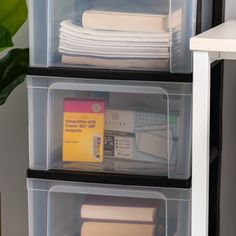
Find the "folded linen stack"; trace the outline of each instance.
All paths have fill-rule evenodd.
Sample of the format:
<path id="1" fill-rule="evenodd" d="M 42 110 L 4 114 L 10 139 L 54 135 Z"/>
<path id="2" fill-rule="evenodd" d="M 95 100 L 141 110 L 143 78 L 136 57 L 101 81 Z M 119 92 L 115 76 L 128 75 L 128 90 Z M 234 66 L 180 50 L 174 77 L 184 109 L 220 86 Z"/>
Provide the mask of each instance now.
<path id="1" fill-rule="evenodd" d="M 94 11 L 90 10 L 83 13 L 82 26 L 71 20 L 66 20 L 61 23 L 59 39 L 59 51 L 62 55 L 62 63 L 86 65 L 96 67 L 126 69 L 131 69 L 133 68 L 167 70 L 169 65 L 170 32 L 167 31 L 168 27 L 168 20 L 166 15 L 137 14 L 133 13 L 106 12 L 100 11 Z"/>
<path id="2" fill-rule="evenodd" d="M 162 236 L 165 235 L 166 229 L 165 222 L 162 220 L 165 219 L 165 201 L 161 199 L 155 199 L 157 200 L 150 199 L 146 200 L 135 198 L 132 202 L 130 198 L 118 197 L 97 196 L 95 197 L 90 195 L 86 197 L 84 204 L 82 204 L 81 209 L 80 216 L 83 221 L 81 227 L 80 234 L 78 235 L 85 236 L 95 236 L 93 235 L 102 236 L 121 236 L 149 236 L 158 235 Z"/>

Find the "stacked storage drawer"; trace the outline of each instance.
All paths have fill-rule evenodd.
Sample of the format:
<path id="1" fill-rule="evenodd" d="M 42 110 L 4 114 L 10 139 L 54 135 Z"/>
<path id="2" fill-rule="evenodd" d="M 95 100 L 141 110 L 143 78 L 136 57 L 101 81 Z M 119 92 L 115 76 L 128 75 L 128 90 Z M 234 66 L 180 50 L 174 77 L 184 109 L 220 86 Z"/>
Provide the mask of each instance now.
<path id="1" fill-rule="evenodd" d="M 196 31 L 196 23 L 200 21 L 204 30 L 211 25 L 208 17 L 196 18 L 200 15 L 197 0 L 134 0 L 130 1 L 78 0 L 29 0 L 30 24 L 30 45 L 31 67 L 28 74 L 29 134 L 30 168 L 27 173 L 29 218 L 29 236 L 104 236 L 108 235 L 123 236 L 190 236 L 191 220 L 191 113 L 192 86 L 190 74 L 179 74 L 191 72 L 191 57 L 188 47 L 188 40 Z M 211 0 L 203 2 L 204 8 L 211 10 Z"/>
<path id="2" fill-rule="evenodd" d="M 37 76 L 28 76 L 29 106 L 29 117 L 30 127 L 34 127 L 30 131 L 30 168 L 43 170 L 56 169 L 67 169 L 84 171 L 109 172 L 143 175 L 165 176 L 169 178 L 177 178 L 186 179 L 190 178 L 191 130 L 191 83 L 123 81 L 102 80 L 70 78 Z M 97 160 L 95 156 L 90 160 L 85 161 L 82 150 L 74 151 L 75 159 L 68 157 L 66 133 L 78 132 L 80 123 L 72 129 L 70 125 L 74 120 L 66 120 L 66 103 L 73 104 L 77 101 L 85 99 L 98 101 L 103 100 L 105 109 L 104 116 L 105 124 L 103 128 L 105 130 L 103 159 Z M 85 142 L 92 143 L 88 149 L 88 155 L 93 152 L 93 136 Z M 79 121 L 76 116 L 74 122 Z"/>
<path id="3" fill-rule="evenodd" d="M 28 186 L 29 214 L 30 224 L 29 229 L 30 235 L 38 236 L 47 235 L 79 235 L 83 236 L 106 235 L 110 235 L 119 236 L 124 235 L 133 236 L 186 235 L 190 235 L 190 190 L 184 189 L 157 188 L 129 186 L 106 184 L 83 183 L 54 180 L 38 179 L 28 179 Z"/>
<path id="4" fill-rule="evenodd" d="M 110 0 L 109 2 L 105 0 L 70 0 L 66 1 L 62 0 L 29 0 L 30 14 L 30 52 L 31 66 L 83 67 L 94 68 L 117 69 L 140 70 L 169 71 L 173 73 L 188 73 L 192 71 L 192 65 L 191 54 L 189 48 L 189 38 L 196 34 L 196 29 L 200 24 L 204 30 L 211 28 L 211 18 L 212 0 L 134 0 L 130 1 L 120 0 Z"/>
<path id="5" fill-rule="evenodd" d="M 127 81 L 110 80 L 106 79 L 71 78 L 28 75 L 29 116 L 30 128 L 30 170 L 28 174 L 29 214 L 30 236 L 57 235 L 95 235 L 110 235 L 111 229 L 115 230 L 117 235 L 154 235 L 181 235 L 186 236 L 190 235 L 190 196 L 191 192 L 189 179 L 191 175 L 191 83 Z M 72 134 L 83 132 L 77 122 L 81 118 L 77 110 L 68 110 L 74 103 L 94 101 L 98 104 L 102 101 L 104 105 L 104 121 L 101 134 L 95 132 L 88 137 L 79 136 L 82 140 Z M 94 155 L 94 136 L 100 135 L 104 144 L 103 155 Z M 87 138 L 82 149 L 68 149 L 68 143 L 74 147 L 74 142 L 81 142 Z M 146 209 L 152 217 L 147 223 L 145 219 L 136 220 L 136 215 L 141 217 Z M 90 216 L 83 217 L 82 210 L 84 205 L 92 205 L 89 212 Z M 92 203 L 87 204 L 87 199 L 93 199 Z M 118 216 L 113 216 L 113 212 L 117 212 Z M 133 208 L 135 213 L 129 215 Z M 103 214 L 97 216 L 98 211 Z"/>

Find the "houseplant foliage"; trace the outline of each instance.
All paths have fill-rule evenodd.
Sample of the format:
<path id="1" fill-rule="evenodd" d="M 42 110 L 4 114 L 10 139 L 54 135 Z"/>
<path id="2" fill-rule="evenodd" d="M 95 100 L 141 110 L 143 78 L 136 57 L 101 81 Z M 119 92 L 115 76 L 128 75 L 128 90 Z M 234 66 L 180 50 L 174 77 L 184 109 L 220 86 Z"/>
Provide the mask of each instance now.
<path id="1" fill-rule="evenodd" d="M 28 14 L 26 0 L 0 0 L 0 51 L 5 55 L 0 58 L 0 105 L 4 103 L 11 92 L 16 86 L 23 82 L 25 77 L 27 68 L 29 63 L 29 49 L 11 49 L 12 46 L 14 46 L 12 38 L 26 20 Z"/>

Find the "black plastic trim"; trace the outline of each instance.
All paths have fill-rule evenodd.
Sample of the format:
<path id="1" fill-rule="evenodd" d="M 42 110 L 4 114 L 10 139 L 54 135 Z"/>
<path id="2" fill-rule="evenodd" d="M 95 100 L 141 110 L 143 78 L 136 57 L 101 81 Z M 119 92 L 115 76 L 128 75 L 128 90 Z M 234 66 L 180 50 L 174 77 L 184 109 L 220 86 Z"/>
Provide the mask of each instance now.
<path id="1" fill-rule="evenodd" d="M 192 73 L 188 74 L 173 73 L 165 72 L 141 71 L 125 70 L 103 69 L 96 69 L 80 68 L 58 67 L 46 67 L 48 68 L 40 67 L 29 67 L 27 73 L 28 75 L 43 76 L 66 77 L 81 78 L 104 79 L 119 80 L 154 81 L 187 82 L 187 83 L 192 82 Z"/>
<path id="2" fill-rule="evenodd" d="M 181 188 L 191 188 L 191 178 L 186 180 L 178 179 L 169 179 L 166 177 L 147 176 L 135 175 L 118 174 L 110 173 L 103 173 L 83 172 L 63 170 L 50 170 L 46 171 L 42 170 L 37 170 L 27 169 L 27 178 L 57 180 L 63 181 L 86 182 L 92 183 L 113 184 L 124 185 L 145 186 L 158 187 Z"/>
<path id="3" fill-rule="evenodd" d="M 212 27 L 216 26 L 224 22 L 225 16 L 225 0 L 213 0 L 213 12 Z"/>
<path id="4" fill-rule="evenodd" d="M 196 35 L 202 32 L 202 0 L 198 0 L 197 3 L 197 10 L 196 25 Z"/>

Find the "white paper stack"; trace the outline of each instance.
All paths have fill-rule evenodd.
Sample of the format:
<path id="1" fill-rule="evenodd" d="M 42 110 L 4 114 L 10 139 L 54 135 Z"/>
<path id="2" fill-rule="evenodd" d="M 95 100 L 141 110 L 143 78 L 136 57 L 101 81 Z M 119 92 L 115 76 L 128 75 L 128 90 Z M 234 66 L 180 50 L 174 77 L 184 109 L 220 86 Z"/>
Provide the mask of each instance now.
<path id="1" fill-rule="evenodd" d="M 170 32 L 167 31 L 167 16 L 160 15 L 125 13 L 106 12 L 94 11 L 87 11 L 83 13 L 82 26 L 80 26 L 78 22 L 74 22 L 71 20 L 66 20 L 61 23 L 59 39 L 59 51 L 62 55 L 62 63 L 86 65 L 95 67 L 114 68 L 121 68 L 126 69 L 130 68 L 163 69 L 168 69 L 170 55 L 169 51 L 170 45 Z M 145 24 L 143 23 L 149 23 L 149 25 Z"/>

